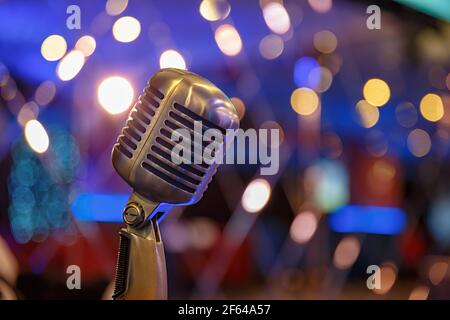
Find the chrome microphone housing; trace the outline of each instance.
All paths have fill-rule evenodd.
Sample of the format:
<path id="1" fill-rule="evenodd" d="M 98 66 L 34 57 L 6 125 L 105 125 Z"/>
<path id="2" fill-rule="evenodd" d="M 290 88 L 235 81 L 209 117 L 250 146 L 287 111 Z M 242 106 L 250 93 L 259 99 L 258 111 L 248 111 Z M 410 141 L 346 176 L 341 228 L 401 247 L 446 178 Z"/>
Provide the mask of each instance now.
<path id="1" fill-rule="evenodd" d="M 236 129 L 240 126 L 237 112 L 229 98 L 211 82 L 191 72 L 170 68 L 159 70 L 149 81 L 148 85 L 130 112 L 129 117 L 112 151 L 112 161 L 114 167 L 120 175 L 133 189 L 133 194 L 130 199 L 129 203 L 138 203 L 143 206 L 143 211 L 146 213 L 144 219 L 151 218 L 157 213 L 163 216 L 172 206 L 192 204 L 198 201 L 202 196 L 218 167 L 216 160 L 211 164 L 204 163 L 177 164 L 172 161 L 171 153 L 176 143 L 171 138 L 173 131 L 179 129 L 185 129 L 189 132 L 193 151 L 200 149 L 194 147 L 194 121 L 201 121 L 203 130 L 216 129 L 222 133 L 225 139 L 226 129 Z M 205 146 L 203 142 L 200 150 L 204 150 Z M 216 143 L 225 143 L 223 140 Z"/>

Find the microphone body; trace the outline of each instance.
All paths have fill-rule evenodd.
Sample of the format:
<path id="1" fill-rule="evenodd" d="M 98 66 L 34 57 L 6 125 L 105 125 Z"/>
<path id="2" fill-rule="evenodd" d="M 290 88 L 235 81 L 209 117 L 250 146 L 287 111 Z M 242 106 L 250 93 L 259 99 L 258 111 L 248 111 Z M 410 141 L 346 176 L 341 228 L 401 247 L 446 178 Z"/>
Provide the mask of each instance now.
<path id="1" fill-rule="evenodd" d="M 196 124 L 201 123 L 202 133 L 209 129 L 218 130 L 223 136 L 223 140 L 210 142 L 219 148 L 224 148 L 227 129 L 237 130 L 239 123 L 239 119 L 235 108 L 227 96 L 209 81 L 193 73 L 182 70 L 169 68 L 160 70 L 149 81 L 148 85 L 135 104 L 112 152 L 113 166 L 122 178 L 133 188 L 133 192 L 124 210 L 123 217 L 127 227 L 120 231 L 120 243 L 113 299 L 167 299 L 167 287 L 164 251 L 158 224 L 173 206 L 190 205 L 199 201 L 216 171 L 218 166 L 216 159 L 207 163 L 202 160 L 188 163 L 173 162 L 173 150 L 178 142 L 173 140 L 175 136 L 189 139 L 194 158 L 203 159 L 204 142 L 199 148 L 196 138 Z"/>

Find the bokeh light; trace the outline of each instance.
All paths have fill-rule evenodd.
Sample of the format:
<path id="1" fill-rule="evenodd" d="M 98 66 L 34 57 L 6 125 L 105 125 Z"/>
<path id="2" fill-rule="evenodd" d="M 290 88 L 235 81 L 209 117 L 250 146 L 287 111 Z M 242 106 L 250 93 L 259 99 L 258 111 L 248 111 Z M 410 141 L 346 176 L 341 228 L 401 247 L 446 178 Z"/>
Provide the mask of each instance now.
<path id="1" fill-rule="evenodd" d="M 426 95 L 421 99 L 420 105 L 420 111 L 423 117 L 427 120 L 432 122 L 436 122 L 440 120 L 444 115 L 444 109 L 443 102 L 440 96 L 431 93 Z"/>
<path id="2" fill-rule="evenodd" d="M 34 96 L 35 101 L 41 106 L 44 106 L 48 104 L 54 99 L 56 92 L 56 88 L 55 84 L 51 81 L 47 80 L 40 84 L 36 90 Z"/>
<path id="3" fill-rule="evenodd" d="M 39 107 L 34 101 L 30 101 L 26 103 L 25 103 L 20 110 L 17 116 L 18 121 L 21 126 L 25 126 L 25 124 L 31 120 L 36 119 L 39 113 Z"/>
<path id="4" fill-rule="evenodd" d="M 43 42 L 41 46 L 41 53 L 44 58 L 49 61 L 56 61 L 62 58 L 66 52 L 67 48 L 67 44 L 65 39 L 61 35 L 57 35 L 55 34 L 46 38 Z"/>
<path id="5" fill-rule="evenodd" d="M 283 39 L 279 36 L 277 35 L 271 34 L 266 36 L 260 41 L 259 46 L 259 50 L 262 56 L 267 59 L 270 60 L 274 59 L 280 56 L 282 53 L 284 49 L 284 43 Z"/>
<path id="6" fill-rule="evenodd" d="M 133 101 L 134 95 L 134 90 L 131 84 L 128 80 L 123 77 L 119 76 L 112 76 L 107 78 L 102 81 L 98 88 L 97 94 L 98 100 L 101 106 L 109 113 L 113 115 L 119 114 L 127 110 L 130 106 Z"/>
<path id="7" fill-rule="evenodd" d="M 296 89 L 292 94 L 290 101 L 291 101 L 291 105 L 295 112 L 301 115 L 306 116 L 313 114 L 318 108 L 320 103 L 320 100 L 317 94 L 312 90 L 308 88 L 304 87 Z"/>
<path id="8" fill-rule="evenodd" d="M 297 87 L 307 87 L 313 89 L 319 85 L 320 81 L 320 74 L 314 74 L 311 76 L 312 71 L 320 67 L 319 63 L 315 59 L 311 57 L 302 57 L 295 63 L 294 70 L 294 81 Z"/>
<path id="9" fill-rule="evenodd" d="M 290 20 L 289 15 L 285 7 L 281 3 L 275 2 L 270 2 L 263 7 L 263 13 L 264 19 L 269 29 L 275 33 L 279 34 L 283 34 L 290 30 Z"/>
<path id="10" fill-rule="evenodd" d="M 95 39 L 92 36 L 86 35 L 78 39 L 77 43 L 76 41 L 75 49 L 81 52 L 86 57 L 92 55 L 96 48 L 96 43 Z"/>
<path id="11" fill-rule="evenodd" d="M 112 31 L 114 37 L 117 41 L 126 43 L 134 41 L 139 35 L 141 30 L 141 25 L 139 21 L 135 18 L 130 16 L 125 16 L 118 19 L 113 25 Z"/>
<path id="12" fill-rule="evenodd" d="M 310 240 L 314 234 L 317 228 L 318 220 L 315 214 L 309 211 L 305 211 L 298 214 L 294 219 L 291 225 L 290 230 L 290 235 L 293 241 L 300 244 L 304 244 Z"/>
<path id="13" fill-rule="evenodd" d="M 308 2 L 314 11 L 318 12 L 319 13 L 326 13 L 331 10 L 333 4 L 332 0 L 308 0 Z"/>
<path id="14" fill-rule="evenodd" d="M 366 137 L 365 141 L 366 143 L 366 148 L 369 153 L 373 156 L 378 157 L 383 157 L 387 153 L 389 146 L 388 141 L 385 135 L 382 131 L 378 130 L 371 130 Z"/>
<path id="15" fill-rule="evenodd" d="M 335 267 L 339 269 L 347 269 L 351 267 L 355 262 L 359 255 L 360 251 L 360 242 L 356 237 L 352 236 L 345 236 L 339 243 L 336 248 L 334 255 L 333 262 Z"/>
<path id="16" fill-rule="evenodd" d="M 28 144 L 34 151 L 38 153 L 42 153 L 46 152 L 49 146 L 49 137 L 46 130 L 41 123 L 37 120 L 34 119 L 27 122 L 25 126 L 25 137 Z"/>
<path id="17" fill-rule="evenodd" d="M 240 98 L 236 97 L 233 97 L 230 99 L 234 106 L 238 114 L 239 119 L 240 119 L 241 121 L 245 114 L 246 108 L 244 103 Z"/>
<path id="18" fill-rule="evenodd" d="M 441 248 L 445 249 L 450 247 L 450 197 L 447 195 L 443 196 L 440 196 L 433 201 L 429 214 L 426 219 L 427 226 L 432 236 Z"/>
<path id="19" fill-rule="evenodd" d="M 411 128 L 416 125 L 418 119 L 418 115 L 417 111 L 415 107 L 412 103 L 408 102 L 403 102 L 396 107 L 395 111 L 397 120 L 401 126 L 407 128 Z"/>
<path id="20" fill-rule="evenodd" d="M 431 148 L 431 139 L 428 133 L 425 131 L 421 129 L 413 129 L 409 134 L 407 140 L 407 144 L 410 151 L 414 156 L 419 157 L 423 157 L 428 154 Z"/>
<path id="21" fill-rule="evenodd" d="M 249 183 L 249 184 L 245 190 L 241 200 L 242 207 L 248 212 L 253 213 L 260 212 L 258 211 L 262 210 L 269 200 L 271 193 L 271 187 L 268 181 L 262 178 L 257 178 Z"/>
<path id="22" fill-rule="evenodd" d="M 165 51 L 161 54 L 159 62 L 160 66 L 160 68 L 175 68 L 179 69 L 186 70 L 186 63 L 182 55 L 178 52 L 175 50 L 171 49 Z"/>
<path id="23" fill-rule="evenodd" d="M 231 24 L 225 24 L 218 27 L 215 32 L 215 39 L 219 48 L 225 55 L 232 56 L 238 55 L 242 48 L 242 42 L 239 34 L 237 30 Z"/>
<path id="24" fill-rule="evenodd" d="M 313 42 L 315 47 L 318 51 L 322 53 L 329 54 L 335 51 L 337 47 L 338 43 L 338 42 L 337 38 L 333 32 L 327 30 L 323 30 L 316 33 L 314 36 Z"/>
<path id="25" fill-rule="evenodd" d="M 376 125 L 380 117 L 379 111 L 378 108 L 372 105 L 366 101 L 365 100 L 360 100 L 357 104 L 356 106 L 356 110 L 358 114 L 360 124 L 365 128 L 370 128 Z"/>
<path id="26" fill-rule="evenodd" d="M 311 88 L 317 92 L 322 93 L 326 91 L 330 88 L 331 85 L 333 80 L 333 76 L 330 70 L 325 67 L 317 67 L 313 69 L 312 69 L 308 76 L 308 83 L 312 84 L 316 83 L 317 83 L 314 87 Z M 319 79 L 318 84 L 317 79 Z"/>
<path id="27" fill-rule="evenodd" d="M 389 101 L 390 97 L 390 89 L 387 83 L 380 79 L 371 79 L 366 82 L 363 89 L 363 93 L 365 100 L 371 104 L 371 105 L 379 107 L 385 105 Z"/>
<path id="28" fill-rule="evenodd" d="M 397 268 L 391 263 L 385 263 L 381 265 L 380 270 L 380 279 L 381 283 L 379 288 L 374 288 L 373 292 L 379 295 L 383 295 L 387 293 L 391 290 L 395 283 L 397 278 Z"/>
<path id="29" fill-rule="evenodd" d="M 209 21 L 215 21 L 222 20 L 228 17 L 231 10 L 229 3 L 225 0 L 203 0 L 200 4 L 199 11 L 203 18 Z"/>
<path id="30" fill-rule="evenodd" d="M 128 0 L 107 0 L 106 4 L 105 5 L 105 11 L 106 11 L 108 15 L 115 16 L 119 15 L 120 14 L 126 9 L 128 4 Z"/>
<path id="31" fill-rule="evenodd" d="M 444 279 L 447 276 L 449 267 L 447 262 L 443 261 L 439 261 L 434 263 L 433 264 L 430 268 L 428 274 L 430 281 L 433 285 L 439 285 Z"/>
<path id="32" fill-rule="evenodd" d="M 430 288 L 426 286 L 419 286 L 415 288 L 414 288 L 410 294 L 409 299 L 410 300 L 427 300 L 429 294 Z"/>
<path id="33" fill-rule="evenodd" d="M 68 81 L 74 78 L 81 70 L 85 62 L 84 54 L 77 50 L 73 50 L 66 55 L 59 63 L 57 67 L 57 74 L 60 79 L 64 81 Z"/>

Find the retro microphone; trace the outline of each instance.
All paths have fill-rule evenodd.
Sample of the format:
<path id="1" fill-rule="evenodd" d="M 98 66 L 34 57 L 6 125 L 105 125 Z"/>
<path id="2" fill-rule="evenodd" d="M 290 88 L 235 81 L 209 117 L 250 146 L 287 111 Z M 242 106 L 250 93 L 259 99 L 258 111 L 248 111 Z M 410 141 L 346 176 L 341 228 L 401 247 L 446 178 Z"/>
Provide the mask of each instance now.
<path id="1" fill-rule="evenodd" d="M 209 129 L 215 129 L 223 134 L 223 140 L 210 142 L 221 148 L 226 144 L 225 137 L 227 129 L 238 129 L 239 119 L 235 108 L 227 96 L 209 81 L 193 73 L 179 69 L 167 68 L 159 71 L 149 80 L 148 85 L 135 104 L 112 152 L 112 164 L 119 174 L 133 189 L 123 213 L 123 219 L 127 226 L 119 231 L 120 241 L 113 299 L 167 299 L 167 279 L 163 244 L 159 230 L 158 223 L 173 206 L 190 205 L 199 201 L 216 171 L 218 166 L 217 159 L 212 158 L 208 161 L 193 161 L 188 164 L 173 160 L 172 152 L 177 143 L 173 138 L 177 134 L 190 139 L 194 157 L 201 157 L 205 146 L 203 141 L 195 139 L 197 123 L 201 122 L 202 133 Z"/>

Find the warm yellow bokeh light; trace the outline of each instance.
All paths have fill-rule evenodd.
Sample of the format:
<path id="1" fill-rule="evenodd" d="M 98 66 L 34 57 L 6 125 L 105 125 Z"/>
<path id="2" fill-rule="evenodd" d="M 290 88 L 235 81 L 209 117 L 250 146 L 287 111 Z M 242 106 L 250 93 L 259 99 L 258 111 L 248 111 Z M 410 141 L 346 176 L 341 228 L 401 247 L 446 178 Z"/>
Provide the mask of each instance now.
<path id="1" fill-rule="evenodd" d="M 95 50 L 96 46 L 96 42 L 94 38 L 92 36 L 86 35 L 78 39 L 77 43 L 76 41 L 75 49 L 81 52 L 82 52 L 85 57 L 92 55 Z"/>
<path id="2" fill-rule="evenodd" d="M 81 52 L 77 50 L 73 50 L 66 55 L 59 63 L 57 69 L 57 74 L 60 79 L 64 81 L 67 81 L 72 79 L 79 73 L 83 66 L 85 61 L 85 57 Z"/>
<path id="3" fill-rule="evenodd" d="M 215 32 L 215 39 L 217 43 L 219 48 L 225 55 L 232 56 L 238 55 L 242 48 L 242 42 L 239 34 L 235 27 L 229 24 L 225 24 L 218 27 Z"/>
<path id="4" fill-rule="evenodd" d="M 255 213 L 261 210 L 267 203 L 270 197 L 271 193 L 271 187 L 268 181 L 261 178 L 259 178 L 252 181 L 247 187 L 242 197 L 241 202 L 243 208 L 248 212 Z"/>
<path id="5" fill-rule="evenodd" d="M 351 236 L 347 236 L 340 241 L 336 248 L 334 255 L 333 262 L 336 268 L 341 269 L 345 269 L 349 268 L 354 264 L 360 253 L 360 244 L 359 240 L 355 237 Z"/>
<path id="6" fill-rule="evenodd" d="M 209 21 L 216 21 L 225 19 L 229 15 L 231 8 L 229 4 L 226 0 L 203 0 L 200 5 L 199 10 L 203 18 Z"/>
<path id="7" fill-rule="evenodd" d="M 363 91 L 364 99 L 372 105 L 379 107 L 385 105 L 389 101 L 391 93 L 388 84 L 384 81 L 380 79 L 370 79 L 365 85 Z"/>
<path id="8" fill-rule="evenodd" d="M 419 286 L 412 290 L 408 299 L 409 300 L 427 300 L 430 290 L 431 289 L 427 286 Z"/>
<path id="9" fill-rule="evenodd" d="M 29 121 L 25 125 L 25 130 L 24 128 L 25 136 L 26 140 L 29 145 L 31 149 L 38 153 L 42 153 L 46 152 L 49 146 L 49 137 L 45 129 L 41 123 L 34 119 Z"/>
<path id="10" fill-rule="evenodd" d="M 102 81 L 98 88 L 97 96 L 100 104 L 109 114 L 115 115 L 123 112 L 127 110 L 130 106 L 133 101 L 134 95 L 134 90 L 130 82 L 126 79 L 122 77 L 118 76 L 111 76 Z"/>
<path id="11" fill-rule="evenodd" d="M 128 4 L 128 0 L 108 0 L 105 5 L 105 9 L 108 15 L 115 16 L 121 14 L 126 8 Z"/>
<path id="12" fill-rule="evenodd" d="M 444 106 L 441 97 L 435 94 L 429 94 L 425 95 L 422 99 L 420 103 L 420 111 L 423 117 L 429 121 L 436 122 L 440 120 L 444 115 Z"/>
<path id="13" fill-rule="evenodd" d="M 318 108 L 320 103 L 320 100 L 317 94 L 312 90 L 306 87 L 302 87 L 295 90 L 293 92 L 290 99 L 291 105 L 295 112 L 301 115 L 305 116 L 313 114 Z"/>
<path id="14" fill-rule="evenodd" d="M 364 128 L 370 128 L 374 126 L 378 121 L 380 116 L 378 108 L 372 105 L 366 101 L 365 100 L 361 100 L 357 103 L 356 108 L 359 117 L 360 123 Z"/>
<path id="15" fill-rule="evenodd" d="M 166 50 L 161 54 L 159 62 L 160 64 L 160 68 L 175 68 L 179 69 L 186 70 L 186 63 L 183 57 L 180 53 L 175 50 Z"/>
<path id="16" fill-rule="evenodd" d="M 67 48 L 67 44 L 65 39 L 60 35 L 55 34 L 48 37 L 44 40 L 41 46 L 41 53 L 44 58 L 49 61 L 56 61 L 62 58 L 66 52 Z"/>
<path id="17" fill-rule="evenodd" d="M 290 30 L 290 18 L 286 9 L 281 3 L 275 2 L 270 2 L 263 7 L 263 16 L 266 23 L 270 30 L 278 34 L 283 34 Z"/>
<path id="18" fill-rule="evenodd" d="M 380 273 L 380 286 L 379 288 L 375 287 L 373 291 L 375 293 L 379 295 L 383 295 L 387 293 L 391 290 L 395 283 L 397 278 L 397 270 L 395 266 L 391 263 L 386 263 L 381 266 Z"/>
<path id="19" fill-rule="evenodd" d="M 431 139 L 428 133 L 425 131 L 421 129 L 413 129 L 409 134 L 407 140 L 407 144 L 410 151 L 414 156 L 418 157 L 422 157 L 428 154 L 431 148 Z"/>
<path id="20" fill-rule="evenodd" d="M 264 37 L 260 42 L 259 46 L 259 50 L 262 56 L 267 59 L 270 60 L 274 59 L 280 56 L 282 53 L 284 49 L 284 42 L 283 40 L 280 36 L 272 34 Z"/>
<path id="21" fill-rule="evenodd" d="M 141 25 L 139 21 L 135 18 L 130 16 L 125 16 L 118 19 L 114 24 L 112 29 L 113 35 L 116 40 L 120 42 L 125 42 L 125 43 L 134 41 L 139 35 L 141 30 Z"/>

